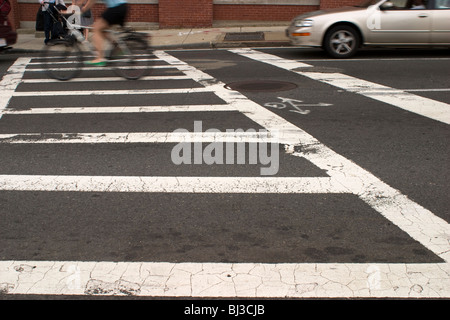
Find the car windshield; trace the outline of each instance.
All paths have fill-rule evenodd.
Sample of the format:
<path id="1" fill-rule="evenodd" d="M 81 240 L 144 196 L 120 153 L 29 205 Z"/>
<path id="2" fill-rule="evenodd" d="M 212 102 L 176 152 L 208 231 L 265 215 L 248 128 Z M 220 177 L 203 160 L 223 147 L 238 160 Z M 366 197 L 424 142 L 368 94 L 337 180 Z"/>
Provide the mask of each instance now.
<path id="1" fill-rule="evenodd" d="M 357 5 L 355 5 L 355 7 L 359 7 L 366 8 L 372 5 L 374 5 L 382 1 L 383 0 L 364 0 L 364 1 Z"/>

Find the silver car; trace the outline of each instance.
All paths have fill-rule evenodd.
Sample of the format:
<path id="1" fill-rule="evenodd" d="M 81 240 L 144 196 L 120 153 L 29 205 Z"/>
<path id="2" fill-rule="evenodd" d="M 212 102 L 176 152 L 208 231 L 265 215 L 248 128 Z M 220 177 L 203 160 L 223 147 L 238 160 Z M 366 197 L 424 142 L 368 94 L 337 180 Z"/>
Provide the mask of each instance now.
<path id="1" fill-rule="evenodd" d="M 363 46 L 392 46 L 396 47 L 421 46 L 450 46 L 450 0 L 367 0 L 358 6 L 318 11 L 300 15 L 293 19 L 286 32 L 292 44 L 296 46 L 321 47 L 334 58 L 347 58 L 353 56 L 358 49 Z"/>

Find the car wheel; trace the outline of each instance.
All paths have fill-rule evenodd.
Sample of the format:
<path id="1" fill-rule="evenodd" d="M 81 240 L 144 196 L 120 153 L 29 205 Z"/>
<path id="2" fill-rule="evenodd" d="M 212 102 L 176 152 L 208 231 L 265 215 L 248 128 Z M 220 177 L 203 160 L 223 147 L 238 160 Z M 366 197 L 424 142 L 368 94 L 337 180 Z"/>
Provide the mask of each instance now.
<path id="1" fill-rule="evenodd" d="M 360 44 L 359 36 L 355 29 L 349 26 L 343 25 L 334 27 L 327 32 L 325 37 L 324 44 L 324 48 L 326 52 L 330 55 L 335 58 L 348 58 L 354 55 L 358 49 Z"/>

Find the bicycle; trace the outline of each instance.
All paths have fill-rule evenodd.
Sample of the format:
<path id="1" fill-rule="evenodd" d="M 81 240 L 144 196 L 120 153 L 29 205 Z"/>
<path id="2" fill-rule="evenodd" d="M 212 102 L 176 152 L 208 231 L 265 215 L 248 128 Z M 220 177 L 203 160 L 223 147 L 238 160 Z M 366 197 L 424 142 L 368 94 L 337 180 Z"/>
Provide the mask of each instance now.
<path id="1" fill-rule="evenodd" d="M 92 57 L 88 55 L 94 55 L 95 50 L 91 42 L 83 36 L 82 32 L 76 29 L 86 28 L 93 29 L 92 27 L 83 27 L 79 24 L 69 22 L 71 17 L 75 17 L 75 23 L 77 20 L 76 11 L 68 18 L 59 10 L 55 7 L 52 8 L 61 16 L 65 23 L 67 32 L 62 38 L 52 39 L 45 45 L 42 51 L 42 55 L 47 61 L 44 65 L 45 72 L 51 78 L 64 81 L 78 76 L 83 70 L 94 69 L 100 69 L 103 67 L 89 67 L 84 65 L 85 58 Z M 121 27 L 119 31 L 111 29 L 105 31 L 112 34 L 114 40 L 110 45 L 110 49 L 106 51 L 105 55 L 107 64 L 112 66 L 115 73 L 124 78 L 130 80 L 136 80 L 144 76 L 150 66 L 150 57 L 152 53 L 148 44 L 148 35 L 144 33 L 134 31 L 131 28 Z M 55 21 L 58 20 L 50 10 L 50 14 Z M 87 47 L 87 52 L 82 50 L 82 47 Z"/>

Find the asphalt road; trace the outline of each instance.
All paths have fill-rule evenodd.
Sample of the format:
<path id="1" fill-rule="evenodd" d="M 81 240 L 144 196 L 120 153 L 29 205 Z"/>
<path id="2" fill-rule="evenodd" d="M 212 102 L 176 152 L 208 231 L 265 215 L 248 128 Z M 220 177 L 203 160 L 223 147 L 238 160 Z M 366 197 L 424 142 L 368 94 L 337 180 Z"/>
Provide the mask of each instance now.
<path id="1" fill-rule="evenodd" d="M 252 50 L 190 50 L 168 51 L 157 56 L 157 65 L 171 67 L 153 70 L 151 76 L 166 78 L 131 81 L 102 79 L 115 76 L 109 71 L 84 71 L 80 77 L 97 81 L 65 82 L 26 81 L 30 79 L 47 79 L 42 73 L 31 71 L 41 66 L 28 59 L 22 80 L 18 81 L 4 110 L 17 111 L 3 114 L 0 123 L 0 240 L 0 261 L 26 261 L 25 266 L 41 261 L 149 262 L 153 263 L 286 264 L 362 265 L 379 267 L 392 264 L 448 267 L 449 180 L 450 132 L 446 114 L 439 114 L 436 119 L 427 111 L 416 113 L 409 107 L 430 102 L 442 107 L 450 105 L 450 60 L 447 50 L 367 50 L 350 60 L 330 60 L 321 51 L 290 48 L 264 48 Z M 278 161 L 275 175 L 261 177 L 262 160 L 260 152 L 256 165 L 246 158 L 243 164 L 205 164 L 175 164 L 172 152 L 180 143 L 167 138 L 178 128 L 193 132 L 199 120 L 203 131 L 251 130 L 278 129 L 287 133 L 271 151 L 271 165 Z M 21 55 L 1 55 L 0 69 L 3 74 L 19 57 L 29 59 Z M 0 292 L 11 293 L 20 286 L 0 279 Z M 151 180 L 128 192 L 141 177 L 162 177 L 157 181 Z M 188 109 L 192 106 L 212 106 L 209 111 Z M 137 136 L 142 133 L 160 133 L 166 137 Z M 253 178 L 280 178 L 271 184 Z M 127 143 L 120 142 L 115 133 L 126 134 Z M 85 108 L 112 108 L 86 113 Z M 99 179 L 85 183 L 75 177 Z M 167 178 L 176 178 L 179 185 L 172 186 Z M 421 285 L 423 296 L 430 297 L 425 285 Z M 103 292 L 97 291 L 84 288 L 84 294 Z M 162 109 L 143 113 L 145 107 Z M 330 290 L 328 297 L 335 297 L 338 290 Z M 392 284 L 387 295 L 396 296 Z M 450 290 L 444 280 L 443 295 Z M 295 63 L 286 67 L 279 66 L 287 61 Z M 297 143 L 286 143 L 285 139 L 297 139 Z M 301 190 L 290 194 L 291 187 L 297 187 Z M 70 112 L 60 112 L 66 108 L 78 108 Z M 141 91 L 150 89 L 160 90 L 154 93 Z M 247 156 L 252 145 L 246 143 Z M 49 292 L 35 292 L 39 297 Z M 210 144 L 203 142 L 202 151 Z"/>

